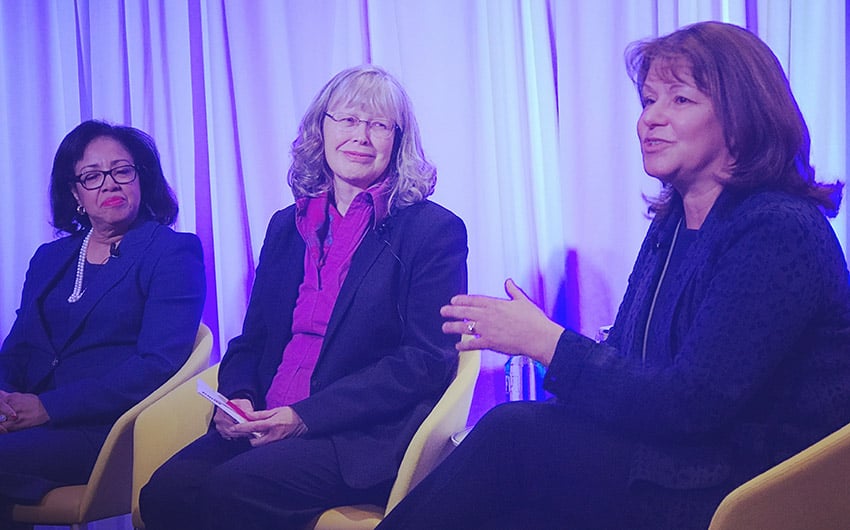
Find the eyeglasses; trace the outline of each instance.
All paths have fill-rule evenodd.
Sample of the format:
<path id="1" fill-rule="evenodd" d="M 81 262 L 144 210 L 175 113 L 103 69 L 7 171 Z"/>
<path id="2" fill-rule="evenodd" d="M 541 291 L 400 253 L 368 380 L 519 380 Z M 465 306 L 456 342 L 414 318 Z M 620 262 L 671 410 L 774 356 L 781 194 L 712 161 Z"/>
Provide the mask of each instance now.
<path id="1" fill-rule="evenodd" d="M 74 177 L 86 190 L 97 190 L 103 186 L 107 176 L 111 176 L 115 183 L 120 184 L 128 184 L 133 182 L 137 177 L 137 170 L 135 166 L 131 165 L 122 165 L 107 171 L 94 170 L 86 171 Z"/>
<path id="2" fill-rule="evenodd" d="M 325 112 L 325 116 L 331 119 L 339 127 L 343 130 L 354 130 L 361 122 L 366 124 L 366 129 L 373 137 L 385 139 L 390 137 L 395 133 L 396 126 L 391 120 L 381 119 L 365 120 L 352 115 L 344 114 L 339 114 L 335 116 Z"/>

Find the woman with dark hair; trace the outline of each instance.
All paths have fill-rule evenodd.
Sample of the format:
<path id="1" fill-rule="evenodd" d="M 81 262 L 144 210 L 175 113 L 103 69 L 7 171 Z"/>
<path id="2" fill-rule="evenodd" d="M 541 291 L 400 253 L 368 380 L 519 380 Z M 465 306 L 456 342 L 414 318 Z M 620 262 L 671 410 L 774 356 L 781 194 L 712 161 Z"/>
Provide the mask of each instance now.
<path id="1" fill-rule="evenodd" d="M 460 218 L 426 199 L 433 191 L 437 174 L 424 155 L 411 103 L 400 83 L 382 69 L 367 65 L 341 71 L 324 86 L 305 113 L 293 143 L 289 181 L 297 203 L 273 215 L 265 238 L 242 334 L 230 342 L 219 371 L 219 390 L 244 410 L 249 422 L 237 424 L 219 410 L 208 433 L 182 450 L 155 472 L 140 494 L 141 515 L 148 530 L 300 528 L 328 507 L 349 504 L 385 504 L 402 457 L 416 429 L 445 390 L 456 368 L 455 338 L 441 333 L 440 307 L 466 289 L 466 230 Z"/>
<path id="2" fill-rule="evenodd" d="M 206 294 L 202 250 L 197 236 L 175 232 L 169 227 L 177 216 L 177 204 L 164 177 L 154 141 L 141 130 L 90 120 L 79 125 L 63 139 L 54 158 L 50 187 L 53 226 L 67 236 L 41 246 L 31 260 L 17 317 L 0 353 L 0 527 L 11 504 L 35 504 L 55 486 L 86 483 L 98 453 L 114 421 L 176 372 L 190 355 Z"/>
<path id="3" fill-rule="evenodd" d="M 646 173 L 662 181 L 663 193 L 649 204 L 654 217 L 639 254 L 627 290 L 607 339 L 599 343 L 551 322 L 510 279 L 505 283 L 509 300 L 478 296 L 457 296 L 443 309 L 445 333 L 473 332 L 478 338 L 458 345 L 458 349 L 483 348 L 526 355 L 549 366 L 544 385 L 557 398 L 544 403 L 516 402 L 498 406 L 484 417 L 457 449 L 387 516 L 380 529 L 616 528 L 705 529 L 722 498 L 737 486 L 850 422 L 850 281 L 843 253 L 825 215 L 836 214 L 842 185 L 816 183 L 810 161 L 807 129 L 778 61 L 766 45 L 745 29 L 709 21 L 689 26 L 664 37 L 635 44 L 627 52 L 627 62 L 644 106 L 637 127 Z"/>

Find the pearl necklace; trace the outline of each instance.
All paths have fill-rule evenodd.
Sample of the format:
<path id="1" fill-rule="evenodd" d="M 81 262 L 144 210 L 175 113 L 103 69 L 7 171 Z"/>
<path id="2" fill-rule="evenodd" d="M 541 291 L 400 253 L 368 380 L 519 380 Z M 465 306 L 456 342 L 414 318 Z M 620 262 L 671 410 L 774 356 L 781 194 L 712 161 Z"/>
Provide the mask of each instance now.
<path id="1" fill-rule="evenodd" d="M 77 263 L 76 274 L 73 291 L 67 299 L 68 303 L 75 303 L 82 297 L 84 290 L 82 287 L 87 251 L 92 230 L 89 230 L 82 243 L 79 256 Z"/>

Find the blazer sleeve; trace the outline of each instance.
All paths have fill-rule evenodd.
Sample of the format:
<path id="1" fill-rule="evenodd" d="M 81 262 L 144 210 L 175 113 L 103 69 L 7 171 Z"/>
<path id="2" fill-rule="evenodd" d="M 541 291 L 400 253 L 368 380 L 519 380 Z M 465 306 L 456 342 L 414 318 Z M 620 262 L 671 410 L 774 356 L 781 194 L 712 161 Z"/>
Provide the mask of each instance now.
<path id="1" fill-rule="evenodd" d="M 24 372 L 28 358 L 28 350 L 22 345 L 24 341 L 22 328 L 24 324 L 21 320 L 24 308 L 32 303 L 34 297 L 35 271 L 39 269 L 46 253 L 47 243 L 40 246 L 31 259 L 26 274 L 21 297 L 21 303 L 17 312 L 17 316 L 9 333 L 5 339 L 0 354 L 0 389 L 9 392 L 18 391 L 23 385 Z"/>
<path id="2" fill-rule="evenodd" d="M 603 424 L 653 438 L 668 439 L 693 438 L 729 426 L 751 397 L 768 385 L 779 364 L 799 345 L 806 329 L 824 315 L 824 300 L 844 299 L 845 312 L 847 304 L 847 270 L 836 241 L 823 216 L 811 208 L 809 214 L 759 208 L 744 214 L 715 241 L 716 248 L 705 268 L 705 293 L 695 304 L 692 323 L 683 336 L 681 345 L 671 365 L 652 369 L 641 367 L 639 352 L 622 351 L 607 343 L 598 344 L 570 330 L 563 332 L 545 382 L 546 388 L 577 414 L 586 415 Z"/>
<path id="3" fill-rule="evenodd" d="M 99 421 L 117 416 L 142 399 L 179 369 L 189 356 L 198 329 L 205 296 L 205 284 L 203 254 L 199 239 L 194 234 L 180 234 L 168 231 L 168 236 L 162 237 L 162 243 L 151 249 L 141 260 L 138 274 L 129 276 L 123 281 L 136 281 L 144 294 L 141 322 L 135 352 L 107 373 L 99 377 L 82 377 L 39 395 L 53 424 L 77 423 L 89 420 Z"/>
<path id="4" fill-rule="evenodd" d="M 440 215 L 424 216 L 401 235 L 410 250 L 401 252 L 397 257 L 410 273 L 405 275 L 406 283 L 400 290 L 407 299 L 401 302 L 403 327 L 401 343 L 385 348 L 377 362 L 334 381 L 293 406 L 312 434 L 319 435 L 377 424 L 392 418 L 399 418 L 424 401 L 434 402 L 445 388 L 456 366 L 457 353 L 453 345 L 460 337 L 442 334 L 441 328 L 443 320 L 439 312 L 440 307 L 448 303 L 451 297 L 467 291 L 467 239 L 465 226 L 459 218 L 441 209 Z M 367 281 L 381 281 L 380 277 Z"/>

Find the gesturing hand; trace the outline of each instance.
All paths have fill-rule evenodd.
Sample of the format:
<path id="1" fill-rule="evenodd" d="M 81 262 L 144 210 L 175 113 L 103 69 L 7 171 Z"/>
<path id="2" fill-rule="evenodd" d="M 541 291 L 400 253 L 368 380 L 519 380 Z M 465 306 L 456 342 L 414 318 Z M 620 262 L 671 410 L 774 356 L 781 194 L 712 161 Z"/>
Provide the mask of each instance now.
<path id="1" fill-rule="evenodd" d="M 509 354 L 524 354 L 548 366 L 564 328 L 548 319 L 545 315 L 512 280 L 508 279 L 504 284 L 509 300 L 479 295 L 460 295 L 453 297 L 450 304 L 441 308 L 441 315 L 449 319 L 442 327 L 444 334 L 475 334 L 475 339 L 457 344 L 458 350 L 489 349 Z"/>

